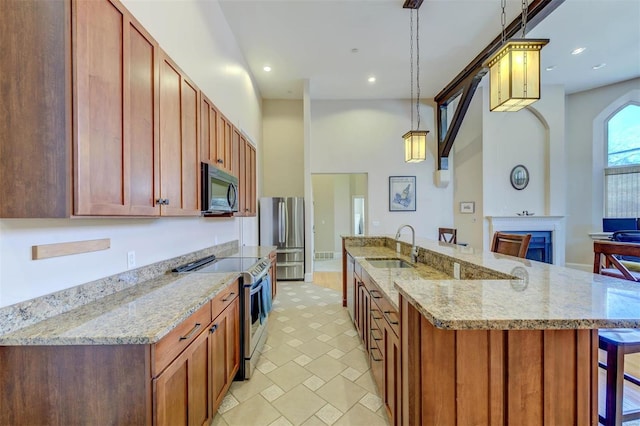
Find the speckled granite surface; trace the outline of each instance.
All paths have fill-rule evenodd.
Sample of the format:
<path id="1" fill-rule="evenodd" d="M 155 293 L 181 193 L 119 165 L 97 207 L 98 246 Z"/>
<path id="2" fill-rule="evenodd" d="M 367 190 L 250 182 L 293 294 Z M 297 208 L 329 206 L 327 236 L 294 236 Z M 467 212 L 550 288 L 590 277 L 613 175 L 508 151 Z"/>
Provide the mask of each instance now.
<path id="1" fill-rule="evenodd" d="M 229 280 L 239 274 L 195 274 L 183 275 L 167 273 L 172 268 L 212 254 L 218 257 L 265 257 L 276 247 L 268 246 L 239 246 L 236 240 L 128 271 L 0 309 L 0 344 L 69 344 L 73 342 L 87 344 L 147 343 L 152 339 L 159 338 L 222 290 Z M 167 317 L 146 330 L 147 325 L 141 324 L 140 334 L 133 327 L 144 317 L 138 308 L 148 309 L 151 323 L 159 315 Z M 164 306 L 165 301 L 176 304 L 176 312 L 158 310 L 158 306 Z M 178 314 L 179 306 L 183 306 L 183 312 Z M 138 296 L 143 297 L 139 303 L 135 300 Z M 194 302 L 189 299 L 189 294 L 193 294 Z M 138 312 L 137 316 L 130 317 L 132 312 Z M 130 322 L 123 321 L 125 316 Z"/>
<path id="2" fill-rule="evenodd" d="M 238 273 L 214 274 L 185 274 L 169 273 L 79 307 L 63 314 L 58 315 L 8 334 L 0 336 L 0 345 L 36 345 L 143 344 L 155 343 L 202 306 L 235 281 Z"/>
<path id="3" fill-rule="evenodd" d="M 413 276 L 406 269 L 398 276 L 388 278 L 394 281 L 396 290 L 405 297 L 436 327 L 446 329 L 549 329 L 640 328 L 640 287 L 635 283 L 576 270 L 435 241 L 419 239 L 415 244 L 421 247 L 419 260 L 442 259 L 438 264 L 426 263 L 438 270 L 455 261 L 468 270 L 466 275 L 462 274 L 463 280 L 455 280 L 451 278 L 420 275 L 420 270 Z M 362 257 L 386 256 L 395 257 L 395 251 L 389 247 L 380 247 L 379 240 L 386 237 L 375 237 L 370 248 L 360 239 L 354 247 L 349 245 L 351 238 L 345 240 L 347 250 L 352 253 L 372 277 L 380 272 L 367 266 Z M 386 240 L 387 246 L 395 246 L 395 240 L 389 236 Z M 474 267 L 482 273 L 473 274 Z M 404 244 L 401 252 L 408 253 Z"/>

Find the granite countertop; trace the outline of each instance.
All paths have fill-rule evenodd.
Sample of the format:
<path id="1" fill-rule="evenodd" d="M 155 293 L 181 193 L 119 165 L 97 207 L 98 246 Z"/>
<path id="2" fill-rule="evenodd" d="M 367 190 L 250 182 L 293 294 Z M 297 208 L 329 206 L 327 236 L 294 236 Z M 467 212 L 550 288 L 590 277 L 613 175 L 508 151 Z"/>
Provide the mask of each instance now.
<path id="1" fill-rule="evenodd" d="M 365 258 L 383 258 L 396 257 L 404 260 L 410 263 L 410 257 L 399 254 L 386 247 L 349 247 L 347 250 L 356 260 L 380 288 L 386 298 L 396 310 L 399 310 L 399 294 L 393 283 L 400 280 L 409 281 L 426 279 L 435 280 L 437 279 L 442 280 L 451 279 L 451 277 L 444 273 L 423 263 L 416 263 L 414 267 L 410 268 L 380 268 L 372 266 Z"/>
<path id="2" fill-rule="evenodd" d="M 134 285 L 115 291 L 110 289 L 123 279 L 108 277 L 107 283 L 91 284 L 104 292 L 97 291 L 84 301 L 71 297 L 63 303 L 78 305 L 62 313 L 54 313 L 34 323 L 0 334 L 0 345 L 101 345 L 124 344 L 154 344 L 234 282 L 239 276 L 241 271 L 224 273 L 157 273 L 157 268 L 172 269 L 166 262 L 147 266 L 139 275 L 146 278 Z M 233 245 L 215 253 L 217 258 L 230 257 L 265 257 L 275 250 L 276 246 L 241 246 Z M 180 264 L 194 260 L 192 253 L 172 260 Z M 14 310 L 4 320 L 17 322 L 21 321 L 19 313 Z M 50 306 L 34 298 L 33 306 Z M 58 296 L 44 296 L 49 299 L 58 300 Z M 78 290 L 81 300 L 83 292 Z"/>
<path id="3" fill-rule="evenodd" d="M 473 279 L 457 280 L 450 277 L 420 276 L 420 269 L 408 276 L 406 270 L 395 270 L 389 274 L 389 279 L 394 281 L 395 289 L 404 297 L 436 327 L 444 329 L 584 329 L 607 328 L 640 328 L 640 288 L 637 283 L 599 275 L 579 270 L 522 259 L 436 241 L 419 239 L 415 244 L 422 248 L 421 257 L 427 252 L 437 253 L 440 257 L 459 262 L 466 268 L 480 268 L 496 272 L 514 279 Z M 386 256 L 396 257 L 395 251 L 385 247 L 347 246 L 348 250 L 360 263 L 373 278 L 380 272 L 363 261 L 364 257 Z M 431 265 L 441 270 L 443 265 Z"/>
<path id="4" fill-rule="evenodd" d="M 0 345 L 90 345 L 151 344 L 157 342 L 179 324 L 235 281 L 239 273 L 186 274 L 170 273 L 118 292 L 72 310 L 10 333 L 0 336 Z"/>

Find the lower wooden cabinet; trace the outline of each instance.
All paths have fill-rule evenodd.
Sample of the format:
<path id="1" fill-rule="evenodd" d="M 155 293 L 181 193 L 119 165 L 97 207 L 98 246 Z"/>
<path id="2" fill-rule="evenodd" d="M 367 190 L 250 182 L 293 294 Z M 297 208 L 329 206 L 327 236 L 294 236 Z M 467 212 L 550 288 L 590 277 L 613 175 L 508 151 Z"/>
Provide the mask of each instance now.
<path id="1" fill-rule="evenodd" d="M 211 390 L 210 383 L 211 371 L 217 361 L 212 355 L 210 342 L 212 338 L 206 329 L 189 345 L 179 357 L 175 360 L 154 380 L 155 408 L 155 419 L 154 424 L 161 426 L 186 425 L 200 425 L 209 424 L 213 417 Z"/>
<path id="2" fill-rule="evenodd" d="M 402 393 L 400 339 L 400 321 L 398 312 L 383 295 L 380 289 L 367 273 L 355 262 L 353 275 L 355 290 L 354 323 L 367 352 L 372 373 L 391 424 L 396 425 L 401 424 L 401 400 Z"/>
<path id="3" fill-rule="evenodd" d="M 239 298 L 237 296 L 226 309 L 215 318 L 209 330 L 210 336 L 210 344 L 211 356 L 213 364 L 211 372 L 212 391 L 212 395 L 214 410 L 218 408 L 239 368 L 240 362 L 240 358 L 239 335 L 240 331 L 239 322 Z"/>
<path id="4" fill-rule="evenodd" d="M 276 251 L 272 251 L 269 256 L 271 264 L 270 268 L 268 272 L 271 278 L 272 292 L 272 299 L 275 299 L 277 294 L 277 255 Z"/>
<path id="5" fill-rule="evenodd" d="M 14 426 L 40 424 L 55 425 L 86 424 L 185 425 L 209 425 L 240 366 L 240 325 L 239 280 L 235 282 L 155 344 L 39 346 L 0 346 L 0 425 L 10 424 Z"/>

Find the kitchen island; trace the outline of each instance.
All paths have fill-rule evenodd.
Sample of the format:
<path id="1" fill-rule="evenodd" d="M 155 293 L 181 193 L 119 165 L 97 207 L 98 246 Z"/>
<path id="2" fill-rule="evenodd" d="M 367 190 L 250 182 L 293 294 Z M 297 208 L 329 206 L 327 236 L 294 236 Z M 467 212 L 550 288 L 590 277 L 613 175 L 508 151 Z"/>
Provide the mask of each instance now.
<path id="1" fill-rule="evenodd" d="M 640 293 L 633 283 L 566 268 L 429 240 L 416 241 L 419 248 L 418 261 L 445 276 L 423 276 L 419 268 L 387 269 L 373 267 L 370 261 L 375 257 L 407 259 L 412 247 L 402 242 L 400 255 L 396 253 L 396 240 L 388 237 L 343 237 L 345 253 L 353 258 L 369 278 L 392 277 L 378 287 L 388 301 L 399 309 L 399 379 L 400 404 L 394 423 L 434 425 L 501 424 L 598 424 L 597 371 L 598 328 L 640 327 Z M 459 267 L 460 279 L 453 279 Z M 392 280 L 394 292 L 386 291 L 390 286 Z"/>

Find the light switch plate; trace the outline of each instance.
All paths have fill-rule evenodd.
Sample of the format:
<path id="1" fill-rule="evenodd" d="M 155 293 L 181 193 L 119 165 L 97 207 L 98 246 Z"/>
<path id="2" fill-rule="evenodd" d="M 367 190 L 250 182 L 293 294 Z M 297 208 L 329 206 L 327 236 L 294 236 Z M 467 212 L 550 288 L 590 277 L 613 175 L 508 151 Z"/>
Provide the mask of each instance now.
<path id="1" fill-rule="evenodd" d="M 135 268 L 136 264 L 135 251 L 129 251 L 127 254 L 127 268 L 130 269 Z"/>
<path id="2" fill-rule="evenodd" d="M 460 264 L 456 262 L 454 262 L 453 266 L 453 274 L 455 279 L 460 279 L 460 273 L 461 275 L 460 268 Z"/>

